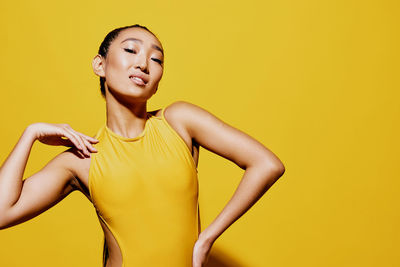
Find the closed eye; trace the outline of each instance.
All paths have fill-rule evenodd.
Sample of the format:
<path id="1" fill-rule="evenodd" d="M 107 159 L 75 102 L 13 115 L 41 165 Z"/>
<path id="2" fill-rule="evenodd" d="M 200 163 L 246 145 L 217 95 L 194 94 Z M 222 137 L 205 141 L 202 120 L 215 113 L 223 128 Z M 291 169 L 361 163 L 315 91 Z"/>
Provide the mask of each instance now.
<path id="1" fill-rule="evenodd" d="M 130 49 L 126 49 L 126 47 L 124 50 L 130 53 L 136 53 L 136 51 Z"/>
<path id="2" fill-rule="evenodd" d="M 131 49 L 124 48 L 124 50 L 130 53 L 136 53 L 136 51 Z M 160 64 L 164 63 L 163 62 L 162 60 L 156 58 L 152 58 L 152 59 Z"/>
<path id="3" fill-rule="evenodd" d="M 152 58 L 152 59 L 160 64 L 162 64 L 162 60 L 156 59 L 157 58 Z"/>

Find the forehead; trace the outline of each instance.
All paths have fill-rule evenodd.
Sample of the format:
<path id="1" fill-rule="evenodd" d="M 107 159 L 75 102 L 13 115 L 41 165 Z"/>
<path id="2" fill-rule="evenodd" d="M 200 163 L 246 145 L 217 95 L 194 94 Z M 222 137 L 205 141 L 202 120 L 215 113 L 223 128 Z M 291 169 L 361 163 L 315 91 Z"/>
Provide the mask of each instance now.
<path id="1" fill-rule="evenodd" d="M 136 27 L 137 28 L 128 28 L 121 31 L 118 36 L 115 40 L 119 44 L 123 41 L 128 38 L 134 38 L 142 40 L 144 43 L 155 44 L 161 47 L 162 49 L 162 45 L 161 43 L 154 35 L 147 31 L 147 30 Z M 125 41 L 128 42 L 130 41 Z"/>

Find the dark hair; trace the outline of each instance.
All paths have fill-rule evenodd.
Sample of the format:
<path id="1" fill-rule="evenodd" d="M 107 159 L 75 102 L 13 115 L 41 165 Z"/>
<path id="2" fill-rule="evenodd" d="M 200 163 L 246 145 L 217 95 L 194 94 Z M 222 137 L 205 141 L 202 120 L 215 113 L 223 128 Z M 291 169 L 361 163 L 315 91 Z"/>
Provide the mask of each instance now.
<path id="1" fill-rule="evenodd" d="M 157 36 L 146 27 L 138 24 L 133 24 L 135 25 L 131 25 L 117 28 L 108 33 L 102 42 L 99 48 L 98 52 L 102 57 L 106 58 L 108 51 L 109 47 L 114 39 L 116 39 L 121 31 L 128 28 L 132 28 L 136 27 L 141 28 L 147 31 L 152 34 L 157 38 Z M 100 87 L 102 96 L 105 97 L 105 79 L 104 77 L 100 77 Z"/>

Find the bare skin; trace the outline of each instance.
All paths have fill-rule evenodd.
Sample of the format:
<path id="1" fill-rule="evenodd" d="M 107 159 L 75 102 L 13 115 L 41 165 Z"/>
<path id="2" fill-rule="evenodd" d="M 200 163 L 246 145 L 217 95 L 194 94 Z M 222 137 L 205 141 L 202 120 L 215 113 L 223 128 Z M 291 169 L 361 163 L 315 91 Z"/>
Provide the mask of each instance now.
<path id="1" fill-rule="evenodd" d="M 0 169 L 0 230 L 33 218 L 56 204 L 76 189 L 80 191 L 91 201 L 88 188 L 90 153 L 97 153 L 92 144 L 97 142 L 94 138 L 80 133 L 65 125 L 40 123 L 29 125 Z M 202 267 L 207 261 L 213 243 L 226 229 L 246 212 L 283 174 L 285 169 L 278 157 L 262 144 L 250 136 L 224 122 L 212 114 L 200 107 L 185 101 L 177 101 L 166 107 L 164 114 L 166 119 L 188 146 L 197 165 L 199 154 L 199 145 L 233 162 L 245 171 L 243 177 L 234 194 L 220 213 L 208 227 L 201 232 L 193 250 L 193 267 Z M 122 31 L 110 46 L 106 59 L 97 54 L 93 60 L 93 69 L 95 74 L 106 79 L 106 96 L 107 126 L 121 136 L 133 137 L 142 132 L 146 121 L 147 101 L 156 91 L 163 72 L 162 53 L 153 46 L 162 47 L 158 39 L 143 29 L 134 28 Z M 41 171 L 22 181 L 24 171 L 31 147 L 36 140 L 51 145 L 61 145 L 72 147 L 53 158 Z M 122 263 L 121 251 L 108 228 L 99 220 L 104 231 L 109 251 L 107 267 L 119 267 Z M 142 76 L 146 83 L 138 84 L 128 77 L 133 74 Z M 136 38 L 142 41 L 123 41 L 128 38 Z M 160 110 L 154 110 L 153 115 L 160 116 Z"/>

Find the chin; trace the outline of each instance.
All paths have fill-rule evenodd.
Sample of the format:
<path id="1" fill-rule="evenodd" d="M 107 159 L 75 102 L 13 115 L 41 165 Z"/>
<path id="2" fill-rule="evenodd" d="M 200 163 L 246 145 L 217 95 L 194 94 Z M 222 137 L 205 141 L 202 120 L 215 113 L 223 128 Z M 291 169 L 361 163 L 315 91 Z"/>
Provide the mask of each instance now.
<path id="1" fill-rule="evenodd" d="M 131 99 L 135 99 L 137 100 L 139 99 L 144 101 L 148 99 L 152 96 L 152 90 L 150 90 L 143 88 L 135 86 L 132 86 L 128 88 L 128 90 L 123 92 L 124 96 Z"/>
<path id="2" fill-rule="evenodd" d="M 137 85 L 133 83 L 129 83 L 118 87 L 114 87 L 118 89 L 111 89 L 110 92 L 111 93 L 117 98 L 125 99 L 125 101 L 136 100 L 140 100 L 144 101 L 148 99 L 153 95 L 152 92 L 156 89 L 150 88 L 155 85 L 152 85 L 148 83 L 144 85 Z"/>

